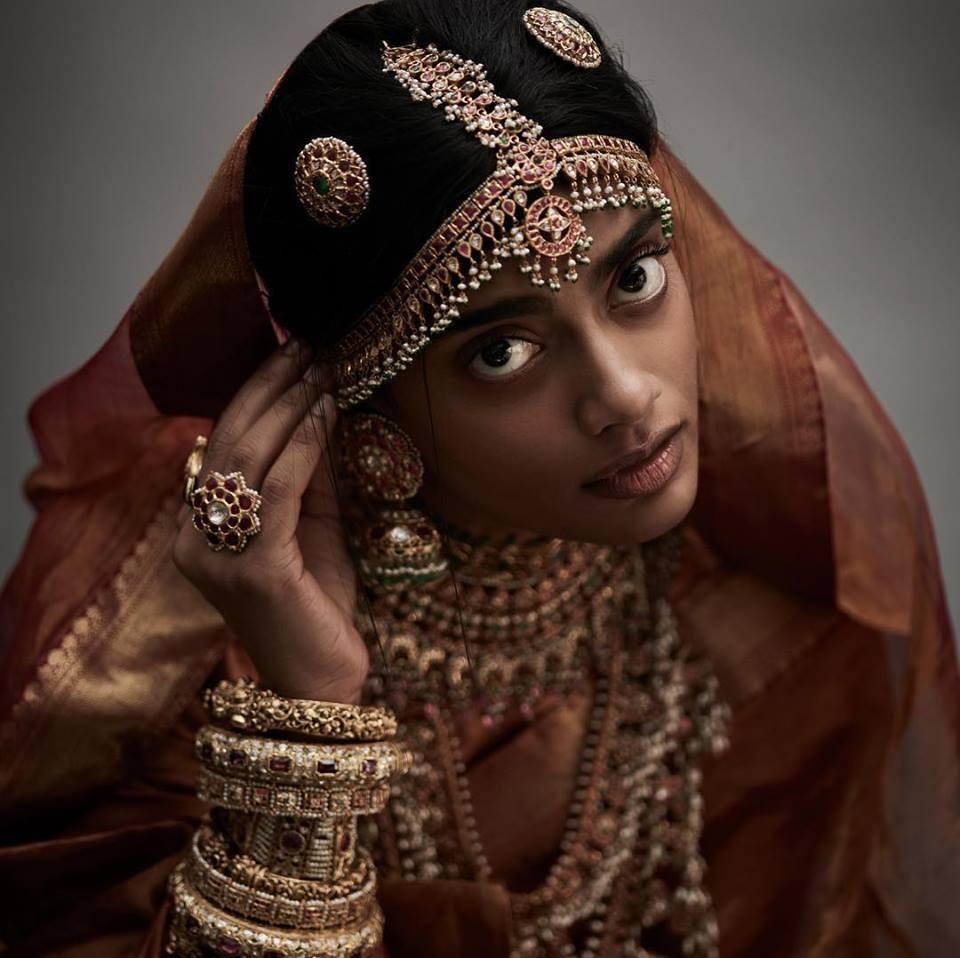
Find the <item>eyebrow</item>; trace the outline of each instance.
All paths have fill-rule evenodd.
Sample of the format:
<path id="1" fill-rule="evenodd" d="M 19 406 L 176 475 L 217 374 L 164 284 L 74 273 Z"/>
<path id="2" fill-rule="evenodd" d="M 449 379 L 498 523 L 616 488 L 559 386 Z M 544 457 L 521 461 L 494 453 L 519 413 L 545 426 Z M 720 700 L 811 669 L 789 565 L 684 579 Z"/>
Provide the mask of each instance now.
<path id="1" fill-rule="evenodd" d="M 443 331 L 437 338 L 442 338 L 455 333 L 461 333 L 506 318 L 522 314 L 545 312 L 549 310 L 553 293 L 532 293 L 503 299 L 459 318 Z M 635 244 L 646 235 L 659 217 L 658 211 L 649 207 L 633 223 L 620 238 L 593 267 L 590 273 L 591 287 L 596 289 L 604 277 L 614 270 L 627 255 Z"/>

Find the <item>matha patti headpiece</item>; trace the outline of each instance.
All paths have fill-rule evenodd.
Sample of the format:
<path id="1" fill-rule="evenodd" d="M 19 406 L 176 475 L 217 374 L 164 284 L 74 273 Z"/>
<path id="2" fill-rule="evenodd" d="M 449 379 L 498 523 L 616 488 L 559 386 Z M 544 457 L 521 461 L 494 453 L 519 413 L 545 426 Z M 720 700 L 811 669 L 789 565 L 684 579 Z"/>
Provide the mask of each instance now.
<path id="1" fill-rule="evenodd" d="M 384 72 L 392 73 L 414 99 L 443 110 L 448 121 L 457 122 L 496 154 L 496 170 L 441 225 L 402 272 L 392 289 L 362 315 L 354 327 L 325 357 L 335 369 L 337 406 L 346 410 L 370 396 L 376 388 L 406 368 L 432 337 L 454 322 L 469 293 L 502 267 L 501 260 L 514 256 L 533 285 L 561 290 L 559 260 L 564 259 L 563 279 L 575 283 L 578 263 L 590 263 L 586 253 L 592 244 L 581 216 L 584 212 L 627 205 L 658 210 L 664 235 L 669 238 L 673 230 L 672 209 L 645 152 L 632 141 L 599 134 L 545 139 L 540 125 L 517 110 L 518 101 L 498 96 L 482 65 L 432 44 L 391 47 L 383 41 Z M 570 197 L 552 192 L 558 174 L 570 185 Z"/>
<path id="2" fill-rule="evenodd" d="M 533 7 L 524 12 L 523 19 L 524 24 L 533 37 L 558 56 L 577 66 L 584 68 L 597 68 L 602 61 L 601 51 L 593 37 L 584 26 L 562 11 L 541 7 Z"/>

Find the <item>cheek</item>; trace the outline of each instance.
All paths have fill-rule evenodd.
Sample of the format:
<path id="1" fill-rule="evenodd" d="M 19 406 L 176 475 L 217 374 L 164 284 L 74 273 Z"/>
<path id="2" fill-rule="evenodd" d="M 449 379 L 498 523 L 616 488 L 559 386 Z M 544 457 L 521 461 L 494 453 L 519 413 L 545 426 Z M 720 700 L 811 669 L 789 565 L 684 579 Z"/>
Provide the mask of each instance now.
<path id="1" fill-rule="evenodd" d="M 676 283 L 674 315 L 670 326 L 674 333 L 670 354 L 675 357 L 673 377 L 692 415 L 696 411 L 699 387 L 699 344 L 693 310 L 685 280 L 678 269 L 675 277 Z"/>
<path id="2" fill-rule="evenodd" d="M 460 497 L 474 501 L 489 501 L 491 496 L 508 489 L 515 495 L 528 488 L 532 490 L 543 486 L 544 471 L 554 465 L 550 445 L 544 438 L 550 435 L 543 411 L 526 407 L 518 409 L 515 404 L 508 415 L 496 408 L 483 407 L 461 415 L 445 417 L 437 425 L 437 442 L 439 454 L 439 474 L 444 484 L 454 489 Z"/>

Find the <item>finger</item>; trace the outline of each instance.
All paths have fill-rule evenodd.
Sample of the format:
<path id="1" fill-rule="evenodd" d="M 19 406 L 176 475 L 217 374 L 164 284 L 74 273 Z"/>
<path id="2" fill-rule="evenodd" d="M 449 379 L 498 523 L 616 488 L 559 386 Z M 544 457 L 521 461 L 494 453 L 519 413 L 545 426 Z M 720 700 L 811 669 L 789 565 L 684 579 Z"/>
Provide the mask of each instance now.
<path id="1" fill-rule="evenodd" d="M 268 525 L 279 543 L 295 536 L 299 521 L 303 495 L 328 448 L 336 418 L 336 406 L 331 395 L 325 392 L 304 414 L 265 477 L 260 490 L 263 502 L 261 508 L 265 529 Z"/>
<path id="2" fill-rule="evenodd" d="M 341 491 L 337 466 L 337 447 L 333 439 L 335 433 L 331 421 L 325 424 L 328 440 L 325 454 L 309 479 L 301 499 L 300 521 L 301 525 L 298 529 L 299 543 L 305 566 L 316 573 L 328 566 L 335 566 L 347 553 L 346 531 L 341 513 Z M 322 534 L 300 534 L 304 519 L 309 519 L 308 533 L 314 529 L 322 530 Z M 344 599 L 354 587 L 341 579 Z"/>
<path id="3" fill-rule="evenodd" d="M 248 485 L 258 489 L 278 457 L 290 441 L 292 434 L 301 422 L 307 410 L 320 396 L 319 377 L 315 368 L 310 368 L 306 375 L 288 387 L 274 402 L 243 434 L 233 446 L 222 451 L 222 457 L 215 466 L 211 464 L 210 468 L 217 468 L 223 475 L 235 471 L 242 472 Z"/>
<path id="4" fill-rule="evenodd" d="M 308 369 L 312 358 L 312 349 L 298 338 L 292 338 L 271 353 L 241 387 L 221 414 L 209 439 L 204 465 L 208 468 L 217 468 L 216 464 L 223 462 L 225 454 L 277 398 Z"/>

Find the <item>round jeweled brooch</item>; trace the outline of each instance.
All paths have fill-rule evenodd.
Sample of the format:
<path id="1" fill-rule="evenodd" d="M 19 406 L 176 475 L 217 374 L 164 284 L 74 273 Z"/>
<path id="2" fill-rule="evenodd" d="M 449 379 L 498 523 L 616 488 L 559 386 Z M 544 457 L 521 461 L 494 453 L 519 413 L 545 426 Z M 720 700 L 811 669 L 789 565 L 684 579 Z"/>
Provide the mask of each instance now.
<path id="1" fill-rule="evenodd" d="M 527 29 L 540 43 L 560 57 L 582 68 L 594 68 L 600 65 L 602 58 L 600 48 L 591 33 L 581 24 L 564 12 L 542 7 L 531 7 L 524 13 L 523 20 Z"/>

